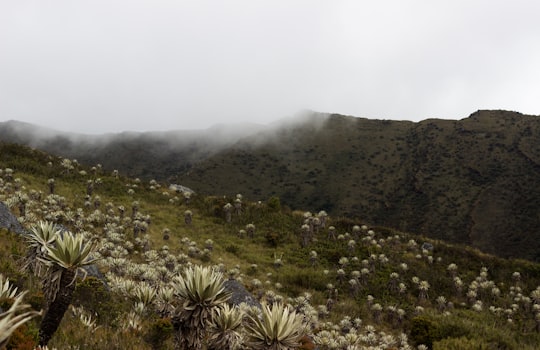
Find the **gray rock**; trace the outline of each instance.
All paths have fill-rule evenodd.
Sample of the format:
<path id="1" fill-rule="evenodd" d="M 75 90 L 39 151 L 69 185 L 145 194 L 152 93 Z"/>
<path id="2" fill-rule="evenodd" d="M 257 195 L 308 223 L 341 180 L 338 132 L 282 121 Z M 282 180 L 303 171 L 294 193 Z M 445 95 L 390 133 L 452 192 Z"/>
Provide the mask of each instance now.
<path id="1" fill-rule="evenodd" d="M 424 250 L 433 251 L 434 247 L 431 243 L 427 242 L 424 242 L 421 247 L 423 251 Z"/>
<path id="2" fill-rule="evenodd" d="M 0 202 L 0 228 L 4 228 L 10 231 L 10 232 L 14 232 L 19 234 L 23 234 L 27 232 L 22 225 L 18 222 L 17 218 L 3 202 Z"/>
<path id="3" fill-rule="evenodd" d="M 173 190 L 177 192 L 181 192 L 186 193 L 195 194 L 195 191 L 187 187 L 181 185 L 175 184 L 171 184 L 169 187 L 170 190 Z"/>
<path id="4" fill-rule="evenodd" d="M 103 283 L 108 290 L 108 285 L 105 277 L 99 270 L 97 266 L 98 265 L 93 264 L 91 265 L 90 265 L 83 267 L 87 274 L 87 276 L 91 276 L 96 278 L 103 282 Z"/>
<path id="5" fill-rule="evenodd" d="M 246 289 L 241 283 L 233 279 L 231 279 L 224 282 L 224 286 L 226 290 L 232 293 L 231 297 L 228 302 L 233 305 L 238 305 L 242 303 L 245 303 L 251 306 L 255 306 L 256 307 L 261 308 L 261 305 L 257 299 L 249 292 Z"/>

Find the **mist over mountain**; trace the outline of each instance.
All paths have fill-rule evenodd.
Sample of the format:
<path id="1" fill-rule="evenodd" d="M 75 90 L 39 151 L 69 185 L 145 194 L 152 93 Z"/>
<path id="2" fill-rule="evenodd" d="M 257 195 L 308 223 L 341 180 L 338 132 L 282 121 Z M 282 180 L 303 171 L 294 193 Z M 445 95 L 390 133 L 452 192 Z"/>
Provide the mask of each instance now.
<path id="1" fill-rule="evenodd" d="M 93 136 L 56 133 L 13 122 L 0 123 L 0 140 L 27 144 L 55 154 L 93 164 L 100 163 L 108 170 L 117 169 L 130 176 L 174 182 L 187 186 L 200 193 L 220 195 L 232 195 L 240 193 L 253 200 L 278 196 L 282 203 L 294 208 L 325 210 L 336 216 L 341 215 L 453 242 L 465 243 L 500 256 L 540 260 L 540 117 L 505 111 L 478 111 L 461 120 L 445 120 L 431 119 L 419 122 L 375 120 L 338 115 L 307 113 L 295 120 L 265 127 L 221 126 L 205 130 L 150 133 L 128 133 Z M 40 134 L 47 136 L 41 141 Z"/>
<path id="2" fill-rule="evenodd" d="M 76 159 L 80 162 L 90 164 L 101 163 L 105 169 L 117 169 L 128 176 L 150 179 L 154 178 L 165 181 L 180 172 L 187 170 L 193 163 L 206 158 L 224 148 L 228 147 L 244 136 L 261 130 L 263 126 L 256 124 L 245 123 L 241 124 L 216 125 L 207 129 L 195 130 L 180 130 L 156 132 L 130 132 L 112 133 L 100 135 L 92 135 L 63 132 L 17 121 L 0 122 L 0 139 L 7 142 L 19 143 L 43 150 L 49 153 L 64 157 Z"/>

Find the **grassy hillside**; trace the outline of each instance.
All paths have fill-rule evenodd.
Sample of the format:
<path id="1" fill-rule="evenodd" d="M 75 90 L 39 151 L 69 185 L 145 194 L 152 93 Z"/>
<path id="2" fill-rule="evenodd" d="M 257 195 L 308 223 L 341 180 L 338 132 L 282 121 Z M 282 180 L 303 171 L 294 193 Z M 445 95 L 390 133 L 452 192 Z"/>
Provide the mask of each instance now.
<path id="1" fill-rule="evenodd" d="M 262 302 L 282 301 L 293 306 L 303 317 L 307 337 L 303 349 L 313 348 L 312 341 L 321 349 L 365 348 L 406 349 L 425 344 L 434 349 L 494 348 L 503 349 L 535 349 L 540 342 L 540 265 L 529 261 L 501 259 L 474 249 L 371 225 L 370 221 L 287 210 L 276 197 L 257 202 L 261 197 L 209 196 L 195 195 L 190 198 L 167 189 L 156 182 L 141 182 L 130 178 L 113 176 L 99 167 L 89 167 L 20 146 L 0 143 L 0 198 L 27 229 L 43 218 L 55 222 L 97 243 L 98 270 L 103 274 L 103 282 L 91 277 L 78 282 L 73 305 L 49 345 L 58 348 L 127 349 L 171 349 L 175 346 L 170 322 L 163 310 L 163 293 L 178 274 L 189 264 L 216 266 L 229 279 L 237 280 Z M 25 298 L 36 310 L 45 306 L 39 279 L 20 272 L 19 258 L 25 255 L 26 244 L 20 235 L 1 229 L 0 272 L 22 290 L 31 291 Z M 37 318 L 23 326 L 11 339 L 21 348 L 32 348 L 41 319 Z M 139 289 L 148 288 L 157 294 L 143 303 Z M 230 212 L 230 221 L 224 207 L 228 203 L 237 204 Z M 192 224 L 185 223 L 186 209 L 192 212 Z M 252 239 L 248 233 L 248 223 L 256 226 Z M 49 178 L 56 181 L 52 195 Z M 250 333 L 240 328 L 241 335 Z"/>
<path id="2" fill-rule="evenodd" d="M 534 260 L 540 260 L 539 231 L 540 179 L 537 175 L 540 168 L 540 118 L 502 111 L 480 111 L 461 121 L 439 120 L 426 120 L 418 123 L 372 120 L 333 115 L 316 128 L 310 122 L 282 130 L 274 134 L 259 137 L 259 142 L 253 147 L 253 139 L 238 144 L 194 165 L 188 172 L 179 177 L 179 182 L 203 193 L 221 193 L 230 195 L 239 191 L 253 198 L 266 198 L 273 195 L 279 196 L 285 204 L 295 208 L 313 208 L 327 211 L 333 214 L 353 217 L 438 239 L 469 244 L 485 251 L 505 257 L 519 257 Z"/>
<path id="3" fill-rule="evenodd" d="M 507 111 L 479 111 L 460 121 L 431 119 L 416 123 L 401 121 L 372 120 L 336 115 L 316 114 L 278 126 L 246 130 L 241 126 L 221 127 L 198 132 L 130 133 L 116 135 L 90 136 L 65 134 L 8 123 L 0 124 L 0 139 L 27 144 L 88 164 L 99 163 L 109 171 L 117 168 L 121 173 L 147 180 L 153 179 L 185 185 L 204 195 L 217 194 L 231 196 L 241 193 L 255 200 L 278 196 L 283 204 L 293 208 L 311 208 L 316 211 L 324 210 L 335 216 L 348 216 L 405 231 L 454 242 L 465 243 L 495 255 L 540 261 L 540 176 L 540 118 Z"/>

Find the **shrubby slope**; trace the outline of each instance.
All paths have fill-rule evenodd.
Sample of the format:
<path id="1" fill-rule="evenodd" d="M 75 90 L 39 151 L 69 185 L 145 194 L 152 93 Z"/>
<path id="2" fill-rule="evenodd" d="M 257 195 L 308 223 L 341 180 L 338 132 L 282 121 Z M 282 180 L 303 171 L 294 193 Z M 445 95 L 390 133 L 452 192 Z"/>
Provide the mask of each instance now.
<path id="1" fill-rule="evenodd" d="M 394 228 L 452 242 L 464 243 L 502 257 L 516 257 L 538 261 L 540 257 L 540 176 L 540 121 L 539 117 L 506 111 L 479 111 L 462 120 L 429 119 L 417 123 L 402 121 L 377 120 L 314 113 L 285 123 L 264 128 L 259 126 L 224 126 L 202 131 L 186 131 L 155 133 L 126 133 L 115 135 L 72 135 L 10 122 L 0 123 L 0 140 L 32 145 L 53 153 L 89 164 L 101 163 L 108 171 L 115 169 L 128 176 L 184 184 L 202 194 L 231 196 L 239 192 L 255 200 L 278 196 L 282 203 L 292 208 L 309 208 L 326 211 L 335 216 L 348 216 Z"/>
<path id="2" fill-rule="evenodd" d="M 259 202 L 247 196 L 189 196 L 169 190 L 156 181 L 145 182 L 105 172 L 99 165 L 90 167 L 13 144 L 0 144 L 0 198 L 26 228 L 44 218 L 97 243 L 98 268 L 106 279 L 78 280 L 73 305 L 49 345 L 58 348 L 142 349 L 175 347 L 174 321 L 167 317 L 170 307 L 178 307 L 168 293 L 176 278 L 190 265 L 209 265 L 243 285 L 262 303 L 282 302 L 291 306 L 303 317 L 304 330 L 303 349 L 364 349 L 409 349 L 422 344 L 434 349 L 478 348 L 535 349 L 540 342 L 540 265 L 528 261 L 502 259 L 473 249 L 373 225 L 369 221 L 329 215 L 319 212 L 289 211 L 276 196 Z M 45 307 L 39 279 L 20 272 L 18 259 L 26 254 L 26 244 L 20 235 L 1 228 L 0 272 L 22 290 L 30 290 L 26 298 L 35 310 Z M 23 327 L 11 339 L 19 346 L 32 346 L 40 319 L 36 318 Z M 242 326 L 237 330 L 246 345 L 251 333 L 248 327 Z M 203 339 L 210 343 L 214 333 L 203 332 Z"/>

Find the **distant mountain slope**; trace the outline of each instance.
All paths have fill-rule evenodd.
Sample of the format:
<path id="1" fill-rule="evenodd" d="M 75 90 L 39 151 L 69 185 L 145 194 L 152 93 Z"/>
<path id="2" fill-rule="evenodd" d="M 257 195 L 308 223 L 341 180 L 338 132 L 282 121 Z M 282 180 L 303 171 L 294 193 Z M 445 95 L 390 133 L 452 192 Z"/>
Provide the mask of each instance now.
<path id="1" fill-rule="evenodd" d="M 125 132 L 117 134 L 93 135 L 78 134 L 58 131 L 16 121 L 0 122 L 0 140 L 7 142 L 23 144 L 54 154 L 69 158 L 74 158 L 83 163 L 92 164 L 101 163 L 107 170 L 117 169 L 128 176 L 152 179 L 168 180 L 176 174 L 187 170 L 195 162 L 199 161 L 232 144 L 242 137 L 262 129 L 261 125 L 247 123 L 232 125 L 219 125 L 203 130 L 181 130 L 161 132 Z"/>
<path id="2" fill-rule="evenodd" d="M 47 151 L 117 169 L 132 176 L 174 181 L 203 193 L 232 195 L 239 192 L 251 199 L 264 199 L 274 195 L 290 207 L 324 209 L 335 215 L 354 216 L 366 221 L 455 242 L 465 243 L 504 257 L 520 257 L 540 261 L 540 117 L 505 111 L 479 111 L 460 121 L 431 119 L 417 123 L 402 121 L 374 120 L 336 115 L 317 114 L 286 124 L 243 132 L 245 136 L 216 142 L 211 133 L 176 136 L 184 142 L 173 143 L 164 141 L 176 133 L 121 135 L 103 136 L 100 142 L 68 141 L 63 138 L 51 139 L 40 147 Z M 0 128 L 0 139 L 13 141 L 14 131 L 6 131 L 5 123 Z M 17 142 L 32 144 L 19 134 Z"/>
<path id="3" fill-rule="evenodd" d="M 333 115 L 321 127 L 313 127 L 308 123 L 280 131 L 253 148 L 248 141 L 238 143 L 232 148 L 224 150 L 191 168 L 189 172 L 179 178 L 179 182 L 204 192 L 230 194 L 240 192 L 251 198 L 277 195 L 290 206 L 324 209 L 335 214 L 358 217 L 379 224 L 427 235 L 431 237 L 470 244 L 483 250 L 500 255 L 540 260 L 540 118 L 502 111 L 480 111 L 461 121 L 427 120 L 420 123 L 372 120 Z"/>

